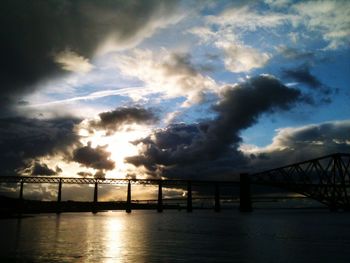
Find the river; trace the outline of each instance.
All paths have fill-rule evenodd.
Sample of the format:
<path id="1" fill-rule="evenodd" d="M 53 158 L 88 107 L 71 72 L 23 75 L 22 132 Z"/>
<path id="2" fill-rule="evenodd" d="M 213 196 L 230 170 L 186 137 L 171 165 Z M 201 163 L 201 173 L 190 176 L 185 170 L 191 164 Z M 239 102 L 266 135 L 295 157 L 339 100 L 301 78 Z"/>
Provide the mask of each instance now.
<path id="1" fill-rule="evenodd" d="M 192 213 L 181 211 L 166 211 L 159 213 L 152 211 L 134 211 L 130 214 L 121 211 L 115 212 L 83 213 L 42 214 L 20 219 L 0 219 L 0 233 L 1 245 L 0 262 L 148 262 L 284 262 L 350 262 L 350 213 L 332 213 L 327 210 L 303 209 L 260 209 L 244 215 L 235 210 L 228 210 L 218 213 L 207 210 L 197 210 Z"/>

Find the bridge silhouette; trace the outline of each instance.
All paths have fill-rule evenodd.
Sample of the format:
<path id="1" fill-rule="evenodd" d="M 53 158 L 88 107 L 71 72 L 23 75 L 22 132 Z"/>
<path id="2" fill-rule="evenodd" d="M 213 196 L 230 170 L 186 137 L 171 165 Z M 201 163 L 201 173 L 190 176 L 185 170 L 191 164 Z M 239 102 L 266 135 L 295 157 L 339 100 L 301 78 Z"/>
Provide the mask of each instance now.
<path id="1" fill-rule="evenodd" d="M 255 184 L 272 186 L 288 190 L 305 196 L 318 201 L 326 205 L 332 210 L 342 209 L 345 210 L 350 210 L 350 154 L 346 153 L 337 153 L 318 158 L 296 163 L 278 168 L 256 173 L 251 176 L 250 175 L 251 183 Z"/>
<path id="2" fill-rule="evenodd" d="M 164 208 L 163 200 L 163 187 L 176 187 L 186 189 L 186 210 L 190 213 L 193 209 L 192 200 L 193 202 L 192 191 L 193 186 L 211 186 L 214 190 L 214 210 L 218 212 L 221 208 L 220 188 L 228 186 L 240 187 L 240 211 L 245 212 L 252 211 L 251 184 L 276 187 L 300 194 L 318 201 L 327 206 L 332 210 L 350 210 L 350 154 L 344 153 L 338 153 L 273 169 L 251 174 L 245 173 L 240 175 L 240 181 L 216 181 L 164 179 L 165 180 L 154 179 L 149 179 L 85 178 L 52 177 L 38 176 L 0 176 L 0 183 L 15 183 L 19 184 L 19 208 L 23 208 L 26 201 L 23 196 L 24 184 L 46 183 L 58 185 L 57 200 L 54 207 L 57 213 L 62 211 L 62 188 L 63 184 L 83 184 L 94 185 L 94 189 L 93 200 L 88 207 L 92 212 L 96 212 L 102 209 L 98 200 L 98 186 L 107 184 L 112 185 L 127 185 L 127 197 L 122 207 L 129 213 L 135 205 L 132 201 L 132 185 L 153 185 L 158 186 L 158 193 L 156 207 L 157 212 L 162 212 Z M 103 206 L 104 209 L 113 209 L 114 205 L 110 202 L 110 205 Z"/>

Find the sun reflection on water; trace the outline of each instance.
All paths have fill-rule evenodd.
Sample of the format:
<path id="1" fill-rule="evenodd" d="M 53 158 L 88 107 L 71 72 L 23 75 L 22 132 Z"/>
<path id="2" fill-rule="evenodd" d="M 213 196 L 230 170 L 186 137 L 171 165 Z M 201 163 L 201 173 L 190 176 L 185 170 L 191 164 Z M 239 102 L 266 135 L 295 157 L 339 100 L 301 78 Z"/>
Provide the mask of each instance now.
<path id="1" fill-rule="evenodd" d="M 105 249 L 104 262 L 108 263 L 111 262 L 116 262 L 116 259 L 120 259 L 123 258 L 123 253 L 126 243 L 125 235 L 126 233 L 125 216 L 120 217 L 118 216 L 108 216 L 107 222 L 104 226 L 105 230 L 104 229 L 105 236 L 104 240 L 106 245 L 104 245 Z"/>

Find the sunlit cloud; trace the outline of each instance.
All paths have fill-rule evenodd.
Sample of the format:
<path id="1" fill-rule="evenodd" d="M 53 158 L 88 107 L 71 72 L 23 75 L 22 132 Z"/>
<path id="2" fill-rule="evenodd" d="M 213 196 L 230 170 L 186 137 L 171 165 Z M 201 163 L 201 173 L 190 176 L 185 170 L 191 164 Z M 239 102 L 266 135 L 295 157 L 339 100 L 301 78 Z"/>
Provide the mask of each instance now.
<path id="1" fill-rule="evenodd" d="M 83 57 L 79 55 L 73 51 L 69 50 L 65 50 L 56 54 L 54 58 L 55 62 L 57 63 L 65 70 L 78 73 L 86 73 L 90 71 L 93 67 L 93 66 L 89 61 L 88 59 Z"/>
<path id="2" fill-rule="evenodd" d="M 152 89 L 154 93 L 158 92 L 163 94 L 165 98 L 185 97 L 186 101 L 182 105 L 186 107 L 204 100 L 206 92 L 214 91 L 218 88 L 215 80 L 200 73 L 192 63 L 189 54 L 183 54 L 173 53 L 163 49 L 156 53 L 149 50 L 141 50 L 139 49 L 134 51 L 129 55 L 119 55 L 115 57 L 116 65 L 124 75 L 138 79 L 144 82 L 147 89 Z"/>
<path id="3" fill-rule="evenodd" d="M 260 68 L 264 66 L 268 61 L 271 56 L 267 53 L 263 52 L 259 52 L 258 50 L 251 47 L 233 43 L 227 42 L 220 42 L 222 41 L 216 43 L 216 46 L 224 51 L 225 57 L 224 55 L 224 60 L 225 66 L 229 71 L 238 73 L 241 72 L 248 72 L 255 68 Z"/>
<path id="4" fill-rule="evenodd" d="M 106 146 L 105 150 L 111 154 L 110 159 L 115 163 L 115 167 L 110 171 L 106 171 L 106 177 L 122 178 L 126 178 L 129 174 L 137 174 L 139 179 L 142 175 L 141 170 L 130 164 L 126 163 L 124 159 L 129 156 L 137 154 L 139 149 L 133 142 L 134 141 L 146 136 L 150 133 L 151 129 L 145 126 L 134 124 L 136 125 L 125 125 L 123 129 L 121 129 L 110 135 L 106 136 L 105 131 L 95 131 L 92 135 L 90 132 L 83 128 L 80 130 L 80 134 L 85 134 L 84 138 L 82 139 L 82 143 L 91 143 L 92 148 L 98 147 L 100 145 L 104 145 Z"/>

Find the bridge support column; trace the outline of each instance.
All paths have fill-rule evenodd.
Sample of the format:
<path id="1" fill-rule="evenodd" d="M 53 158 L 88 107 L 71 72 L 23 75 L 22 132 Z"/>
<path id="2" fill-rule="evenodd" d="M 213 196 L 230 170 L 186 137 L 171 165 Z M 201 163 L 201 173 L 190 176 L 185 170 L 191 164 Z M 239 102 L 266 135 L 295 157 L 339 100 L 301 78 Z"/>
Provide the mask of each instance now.
<path id="1" fill-rule="evenodd" d="M 18 204 L 17 209 L 19 214 L 21 214 L 24 210 L 24 204 L 23 200 L 24 202 L 23 194 L 24 182 L 22 178 L 20 182 L 19 196 L 19 200 L 20 202 Z"/>
<path id="2" fill-rule="evenodd" d="M 158 199 L 157 208 L 157 212 L 163 212 L 163 206 L 162 191 L 162 180 L 159 180 L 158 187 Z"/>
<path id="3" fill-rule="evenodd" d="M 95 182 L 94 191 L 94 203 L 95 205 L 98 201 L 98 182 Z"/>
<path id="4" fill-rule="evenodd" d="M 188 181 L 187 186 L 187 212 L 192 212 L 192 185 L 191 181 Z"/>
<path id="5" fill-rule="evenodd" d="M 250 179 L 248 174 L 246 173 L 242 173 L 240 176 L 240 203 L 239 210 L 242 212 L 250 212 L 252 211 L 252 207 L 250 189 Z"/>
<path id="6" fill-rule="evenodd" d="M 127 194 L 126 212 L 127 213 L 131 213 L 131 183 L 132 182 L 128 181 Z"/>
<path id="7" fill-rule="evenodd" d="M 23 190 L 24 184 L 23 179 L 20 181 L 20 185 L 19 196 L 20 201 L 23 201 Z"/>
<path id="8" fill-rule="evenodd" d="M 61 212 L 61 204 L 62 188 L 62 180 L 60 177 L 59 182 L 58 188 L 57 203 L 57 208 L 56 212 L 57 214 Z"/>
<path id="9" fill-rule="evenodd" d="M 332 212 L 336 212 L 341 208 L 337 205 L 339 204 L 338 200 L 339 194 L 344 195 L 343 199 L 347 198 L 347 189 L 345 186 L 345 179 L 343 173 L 342 165 L 341 162 L 341 158 L 338 154 L 333 157 L 333 162 L 331 184 L 330 188 L 331 194 L 331 201 L 329 207 L 330 211 Z M 337 185 L 337 178 L 341 180 L 342 180 L 342 186 Z"/>
<path id="10" fill-rule="evenodd" d="M 98 183 L 99 182 L 95 181 L 94 192 L 93 208 L 93 210 L 92 212 L 94 213 L 97 213 L 97 209 L 98 197 Z"/>
<path id="11" fill-rule="evenodd" d="M 220 212 L 221 208 L 220 199 L 220 187 L 219 183 L 216 183 L 215 186 L 215 204 L 214 208 L 215 212 Z"/>

